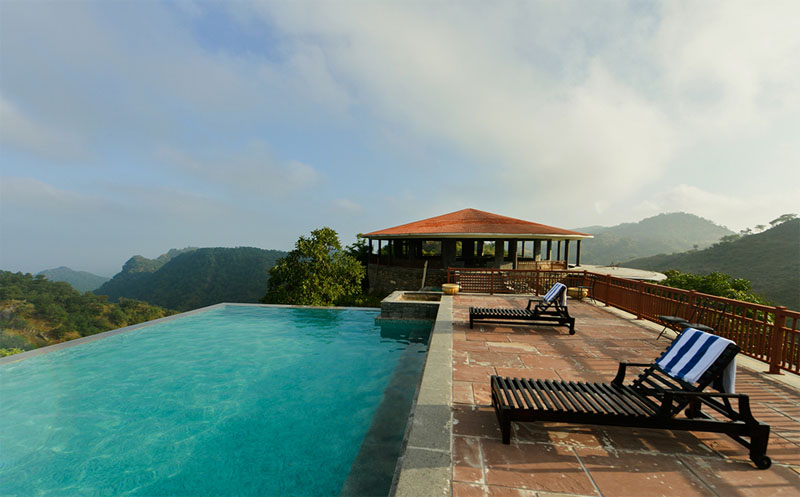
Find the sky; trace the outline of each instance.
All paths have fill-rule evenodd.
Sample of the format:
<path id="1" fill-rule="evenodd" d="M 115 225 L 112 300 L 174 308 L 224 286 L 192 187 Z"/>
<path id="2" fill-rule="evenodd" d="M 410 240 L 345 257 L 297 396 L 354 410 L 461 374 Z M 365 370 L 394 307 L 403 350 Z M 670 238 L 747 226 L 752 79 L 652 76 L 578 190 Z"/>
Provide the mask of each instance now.
<path id="1" fill-rule="evenodd" d="M 800 211 L 800 35 L 800 1 L 696 1 L 354 2 L 193 2 L 50 2 L 0 0 L 0 270 L 34 272 L 63 265 L 110 277 L 134 254 L 152 258 L 174 247 L 250 246 L 290 250 L 299 236 L 326 225 L 336 230 L 346 245 L 357 235 L 462 209 L 473 208 L 568 229 L 636 221 L 664 212 L 690 212 L 737 231 Z"/>

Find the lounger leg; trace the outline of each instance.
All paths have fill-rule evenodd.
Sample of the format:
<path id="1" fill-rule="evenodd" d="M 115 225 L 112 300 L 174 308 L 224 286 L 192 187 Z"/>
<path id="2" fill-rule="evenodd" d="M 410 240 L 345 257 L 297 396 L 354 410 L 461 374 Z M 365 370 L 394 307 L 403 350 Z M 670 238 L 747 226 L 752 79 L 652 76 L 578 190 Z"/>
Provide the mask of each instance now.
<path id="1" fill-rule="evenodd" d="M 760 423 L 752 427 L 750 446 L 750 452 L 749 457 L 759 469 L 768 469 L 771 465 L 771 459 L 766 454 L 769 438 L 770 426 Z"/>
<path id="2" fill-rule="evenodd" d="M 473 329 L 473 317 L 474 316 L 470 315 L 469 325 L 470 329 Z"/>
<path id="3" fill-rule="evenodd" d="M 503 444 L 510 444 L 511 427 L 511 423 L 509 419 L 502 416 L 499 422 L 501 431 Z"/>
<path id="4" fill-rule="evenodd" d="M 575 320 L 576 319 L 572 318 L 569 323 L 569 333 L 570 335 L 574 335 L 575 333 L 574 324 L 575 326 Z"/>

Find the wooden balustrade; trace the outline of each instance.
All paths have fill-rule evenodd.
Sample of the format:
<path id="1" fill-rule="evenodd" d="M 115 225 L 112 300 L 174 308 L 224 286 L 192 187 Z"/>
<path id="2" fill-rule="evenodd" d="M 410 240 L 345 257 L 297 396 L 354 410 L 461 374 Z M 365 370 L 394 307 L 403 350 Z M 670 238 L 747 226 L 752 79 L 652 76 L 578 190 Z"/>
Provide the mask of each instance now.
<path id="1" fill-rule="evenodd" d="M 563 282 L 569 286 L 589 286 L 596 301 L 627 311 L 637 317 L 658 323 L 658 315 L 677 315 L 695 323 L 699 323 L 713 328 L 715 334 L 735 341 L 742 348 L 742 353 L 769 364 L 769 373 L 778 373 L 782 370 L 800 375 L 800 313 L 785 308 L 761 305 L 644 282 L 584 271 L 554 270 L 519 270 L 448 268 L 448 282 L 460 284 L 462 292 L 495 294 L 504 293 L 544 294 L 555 282 Z"/>

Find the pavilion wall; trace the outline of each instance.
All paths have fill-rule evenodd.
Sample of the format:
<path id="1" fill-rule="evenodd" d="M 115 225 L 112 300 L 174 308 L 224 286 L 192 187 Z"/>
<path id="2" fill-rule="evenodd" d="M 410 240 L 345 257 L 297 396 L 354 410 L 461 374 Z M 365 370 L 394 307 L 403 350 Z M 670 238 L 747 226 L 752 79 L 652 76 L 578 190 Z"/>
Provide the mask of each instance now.
<path id="1" fill-rule="evenodd" d="M 369 282 L 369 293 L 388 293 L 397 290 L 409 290 L 413 291 L 420 290 L 422 284 L 423 268 L 410 268 L 391 266 L 373 264 L 369 264 L 367 270 Z M 428 268 L 424 286 L 440 289 L 442 284 L 447 282 L 447 269 L 432 269 Z"/>

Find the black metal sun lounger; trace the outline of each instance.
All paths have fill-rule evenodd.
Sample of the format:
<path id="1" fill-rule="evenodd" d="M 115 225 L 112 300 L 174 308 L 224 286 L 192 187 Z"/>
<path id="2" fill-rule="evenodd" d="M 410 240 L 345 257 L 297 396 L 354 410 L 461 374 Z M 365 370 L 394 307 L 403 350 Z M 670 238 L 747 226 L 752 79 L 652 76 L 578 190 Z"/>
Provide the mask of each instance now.
<path id="1" fill-rule="evenodd" d="M 541 421 L 724 433 L 749 449 L 749 457 L 759 469 L 767 469 L 772 463 L 766 452 L 771 427 L 753 418 L 747 395 L 732 393 L 735 370 L 735 357 L 740 348 L 731 341 L 689 328 L 652 364 L 620 363 L 617 375 L 610 383 L 592 383 L 556 380 L 523 379 L 491 376 L 492 404 L 499 422 L 504 444 L 510 444 L 512 422 L 530 422 Z M 628 384 L 623 383 L 628 365 L 646 368 L 638 377 Z M 702 411 L 704 407 L 713 412 L 714 417 Z M 718 392 L 704 392 L 709 385 Z M 686 407 L 686 417 L 677 417 Z"/>
<path id="2" fill-rule="evenodd" d="M 575 334 L 574 325 L 575 319 L 569 315 L 566 303 L 566 286 L 561 283 L 556 283 L 543 298 L 535 299 L 530 299 L 526 308 L 494 308 L 470 307 L 469 314 L 470 328 L 473 328 L 474 322 L 479 321 L 485 322 L 502 323 L 509 321 L 525 321 L 525 324 L 539 324 L 568 326 L 570 334 Z M 535 306 L 530 308 L 535 301 Z"/>

